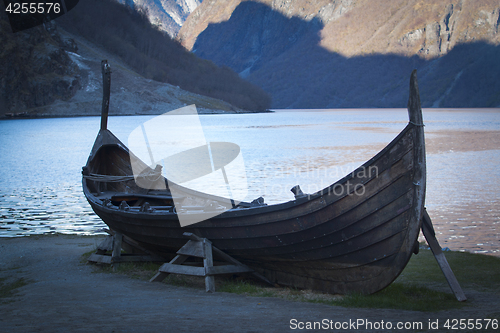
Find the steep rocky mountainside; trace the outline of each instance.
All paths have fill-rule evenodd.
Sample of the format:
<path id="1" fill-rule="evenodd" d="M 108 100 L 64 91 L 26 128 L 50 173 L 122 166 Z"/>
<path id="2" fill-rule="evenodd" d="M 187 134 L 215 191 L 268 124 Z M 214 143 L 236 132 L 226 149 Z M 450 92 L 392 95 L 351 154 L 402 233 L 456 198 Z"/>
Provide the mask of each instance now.
<path id="1" fill-rule="evenodd" d="M 79 3 L 75 9 L 57 19 L 58 24 L 71 33 L 81 36 L 117 56 L 132 69 L 146 78 L 174 85 L 195 93 L 223 100 L 240 108 L 250 110 L 264 110 L 270 105 L 270 98 L 262 89 L 242 79 L 233 71 L 227 67 L 218 67 L 213 62 L 202 59 L 189 52 L 177 42 L 151 24 L 144 12 L 136 11 L 113 0 L 87 0 Z"/>
<path id="2" fill-rule="evenodd" d="M 78 67 L 69 57 L 68 52 L 77 52 L 77 45 L 73 40 L 62 38 L 53 25 L 47 25 L 46 28 L 39 26 L 16 34 L 12 33 L 6 15 L 2 12 L 0 16 L 0 42 L 2 46 L 0 50 L 0 116 L 10 113 L 17 113 L 50 104 L 57 100 L 67 100 L 74 96 L 80 87 L 80 79 Z"/>
<path id="3" fill-rule="evenodd" d="M 112 68 L 110 115 L 159 114 L 179 108 L 189 104 L 195 104 L 200 113 L 228 112 L 233 113 L 242 111 L 227 103 L 220 100 L 188 92 L 172 85 L 144 78 L 133 70 L 116 56 L 109 53 L 79 36 L 70 34 L 54 24 L 47 30 L 43 27 L 36 27 L 13 35 L 6 20 L 0 18 L 0 41 L 4 47 L 0 50 L 0 117 L 89 116 L 98 116 L 101 111 L 102 91 L 101 60 L 107 58 Z"/>
<path id="4" fill-rule="evenodd" d="M 499 19 L 500 3 L 496 0 L 377 0 L 343 0 L 325 1 L 271 0 L 246 1 L 236 0 L 205 0 L 187 19 L 177 37 L 184 46 L 203 58 L 212 60 L 219 65 L 227 65 L 272 95 L 274 108 L 375 107 L 404 107 L 406 103 L 408 77 L 413 68 L 418 68 L 423 106 L 428 107 L 500 107 L 500 48 Z"/>
<path id="5" fill-rule="evenodd" d="M 188 104 L 195 104 L 207 114 L 216 111 L 225 112 L 260 111 L 270 107 L 270 98 L 260 88 L 242 79 L 228 67 L 221 68 L 188 52 L 178 43 L 152 25 L 144 14 L 111 0 L 85 0 L 69 13 L 50 23 L 13 34 L 3 10 L 0 19 L 0 89 L 0 117 L 11 114 L 21 116 L 54 116 L 99 115 L 102 90 L 100 63 L 101 59 L 107 59 L 116 71 L 113 75 L 112 100 L 115 114 L 160 114 Z"/>
<path id="6" fill-rule="evenodd" d="M 147 15 L 152 23 L 157 26 L 161 30 L 167 32 L 170 36 L 174 37 L 178 32 L 190 13 L 194 11 L 198 5 L 203 1 L 201 0 L 117 0 L 118 2 L 127 4 L 140 10 L 142 9 L 147 11 Z"/>
<path id="7" fill-rule="evenodd" d="M 429 59 L 446 54 L 456 46 L 461 44 L 478 41 L 490 42 L 494 45 L 500 45 L 499 22 L 500 3 L 496 0 L 410 0 L 382 0 L 375 2 L 367 0 L 350 1 L 356 7 L 346 15 L 327 23 L 321 33 L 321 45 L 330 51 L 337 52 L 345 56 L 350 56 L 375 53 L 380 54 L 395 54 L 409 56 L 417 55 Z"/>

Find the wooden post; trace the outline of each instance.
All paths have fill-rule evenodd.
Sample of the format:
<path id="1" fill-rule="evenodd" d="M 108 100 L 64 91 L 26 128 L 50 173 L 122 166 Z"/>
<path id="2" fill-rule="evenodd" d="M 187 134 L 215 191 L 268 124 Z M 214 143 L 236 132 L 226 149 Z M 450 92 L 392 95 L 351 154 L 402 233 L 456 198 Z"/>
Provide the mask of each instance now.
<path id="1" fill-rule="evenodd" d="M 112 251 L 113 249 L 113 241 L 114 237 L 112 235 L 108 235 L 103 242 L 99 245 L 98 246 L 96 253 L 101 255 L 105 254 L 109 251 Z"/>
<path id="2" fill-rule="evenodd" d="M 445 277 L 451 289 L 454 293 L 458 301 L 466 301 L 466 297 L 461 288 L 454 274 L 449 265 L 435 236 L 435 234 L 430 217 L 424 208 L 424 212 L 422 220 L 422 230 L 425 237 L 433 253 L 435 258 Z"/>
<path id="3" fill-rule="evenodd" d="M 102 60 L 101 63 L 103 82 L 103 98 L 102 102 L 101 121 L 101 130 L 107 130 L 107 124 L 109 109 L 110 95 L 111 73 L 111 69 L 109 65 L 106 60 Z"/>
<path id="4" fill-rule="evenodd" d="M 98 247 L 95 253 L 91 254 L 87 261 L 102 264 L 110 264 L 117 267 L 118 264 L 122 262 L 164 262 L 165 258 L 161 254 L 153 252 L 141 246 L 139 243 L 123 234 L 109 230 L 105 230 L 109 235 Z M 126 253 L 121 253 L 123 249 Z M 112 255 L 108 255 L 110 251 Z"/>
<path id="5" fill-rule="evenodd" d="M 212 245 L 210 241 L 205 238 L 204 237 L 203 242 L 205 252 L 205 256 L 203 260 L 204 261 L 205 273 L 206 274 L 205 280 L 206 292 L 215 292 L 215 280 L 214 275 L 208 275 L 210 271 L 210 268 L 213 267 L 213 262 Z"/>
<path id="6" fill-rule="evenodd" d="M 111 260 L 113 266 L 113 270 L 117 270 L 120 260 L 122 244 L 123 236 L 121 233 L 115 231 L 113 243 L 113 248 Z"/>

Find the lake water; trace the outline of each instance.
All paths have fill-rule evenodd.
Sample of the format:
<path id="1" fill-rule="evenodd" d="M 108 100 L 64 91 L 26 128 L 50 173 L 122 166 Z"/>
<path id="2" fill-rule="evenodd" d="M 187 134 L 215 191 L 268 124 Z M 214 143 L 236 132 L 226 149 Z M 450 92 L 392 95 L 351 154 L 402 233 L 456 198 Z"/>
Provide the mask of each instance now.
<path id="1" fill-rule="evenodd" d="M 305 193 L 312 193 L 334 182 L 373 156 L 388 143 L 407 125 L 407 113 L 405 109 L 377 109 L 373 110 L 291 110 L 260 114 L 220 115 L 201 115 L 200 119 L 207 141 L 224 141 L 239 144 L 243 158 L 249 190 L 247 201 L 263 196 L 268 204 L 292 200 L 294 195 L 288 190 L 299 183 Z M 0 237 L 15 237 L 47 233 L 100 234 L 105 226 L 90 208 L 83 195 L 81 187 L 81 168 L 85 163 L 100 125 L 98 117 L 78 118 L 0 120 Z M 425 109 L 424 114 L 426 137 L 428 142 L 427 169 L 428 178 L 426 205 L 433 220 L 440 244 L 451 249 L 500 255 L 500 147 L 497 140 L 500 129 L 500 110 L 443 110 Z M 107 127 L 126 144 L 129 135 L 137 126 L 154 117 L 150 116 L 110 117 Z M 458 131 L 488 133 L 489 142 L 479 139 L 478 147 L 470 142 L 462 142 L 462 148 L 450 148 Z"/>

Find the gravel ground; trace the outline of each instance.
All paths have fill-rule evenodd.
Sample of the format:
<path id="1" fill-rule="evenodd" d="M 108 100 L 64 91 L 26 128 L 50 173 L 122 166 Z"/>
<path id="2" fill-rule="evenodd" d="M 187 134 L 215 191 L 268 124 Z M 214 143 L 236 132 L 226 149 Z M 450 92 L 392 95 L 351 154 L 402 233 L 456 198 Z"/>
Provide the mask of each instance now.
<path id="1" fill-rule="evenodd" d="M 5 278 L 4 283 L 20 278 L 27 280 L 28 284 L 19 288 L 13 296 L 0 299 L 0 332 L 280 332 L 313 331 L 305 329 L 308 322 L 320 322 L 324 325 L 318 331 L 331 332 L 349 331 L 358 323 L 357 331 L 391 331 L 387 329 L 389 323 L 394 326 L 392 331 L 404 331 L 395 329 L 398 321 L 412 326 L 414 322 L 422 324 L 423 331 L 439 331 L 428 329 L 429 322 L 439 321 L 440 329 L 447 318 L 480 318 L 498 307 L 497 296 L 466 290 L 469 305 L 463 309 L 433 313 L 380 309 L 352 309 L 318 304 L 289 301 L 277 298 L 252 297 L 221 292 L 207 293 L 203 289 L 186 288 L 134 279 L 118 274 L 101 273 L 93 266 L 82 262 L 82 254 L 94 249 L 102 238 L 66 235 L 14 238 L 0 238 L 0 278 Z M 342 325 L 347 329 L 335 329 L 335 324 Z M 371 322 L 372 330 L 361 320 Z"/>

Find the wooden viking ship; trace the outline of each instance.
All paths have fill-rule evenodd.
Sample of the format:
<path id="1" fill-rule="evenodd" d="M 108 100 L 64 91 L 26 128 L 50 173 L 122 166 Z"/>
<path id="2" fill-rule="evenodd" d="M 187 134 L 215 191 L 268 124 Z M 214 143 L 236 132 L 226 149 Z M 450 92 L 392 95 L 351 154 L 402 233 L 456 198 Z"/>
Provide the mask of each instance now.
<path id="1" fill-rule="evenodd" d="M 186 243 L 185 231 L 210 240 L 213 246 L 259 273 L 275 284 L 342 294 L 352 292 L 373 293 L 387 287 L 403 271 L 413 253 L 418 251 L 417 237 L 422 226 L 426 187 L 426 167 L 424 133 L 416 71 L 411 74 L 408 108 L 409 120 L 405 128 L 381 151 L 357 169 L 331 185 L 315 193 L 303 194 L 299 187 L 294 187 L 295 200 L 267 206 L 258 200 L 250 203 L 242 202 L 226 209 L 223 213 L 184 227 L 180 225 L 172 194 L 167 185 L 162 189 L 146 189 L 138 185 L 134 178 L 128 148 L 107 129 L 110 75 L 109 66 L 103 62 L 104 92 L 101 127 L 83 172 L 83 191 L 94 212 L 114 231 L 133 239 L 142 247 L 162 256 L 173 254 Z M 227 200 L 186 189 L 183 196 L 206 200 L 211 205 L 188 206 L 188 214 L 200 214 L 216 204 L 220 206 L 227 205 Z M 154 180 L 167 184 L 167 180 L 161 176 Z M 157 170 L 150 168 L 153 175 Z"/>

